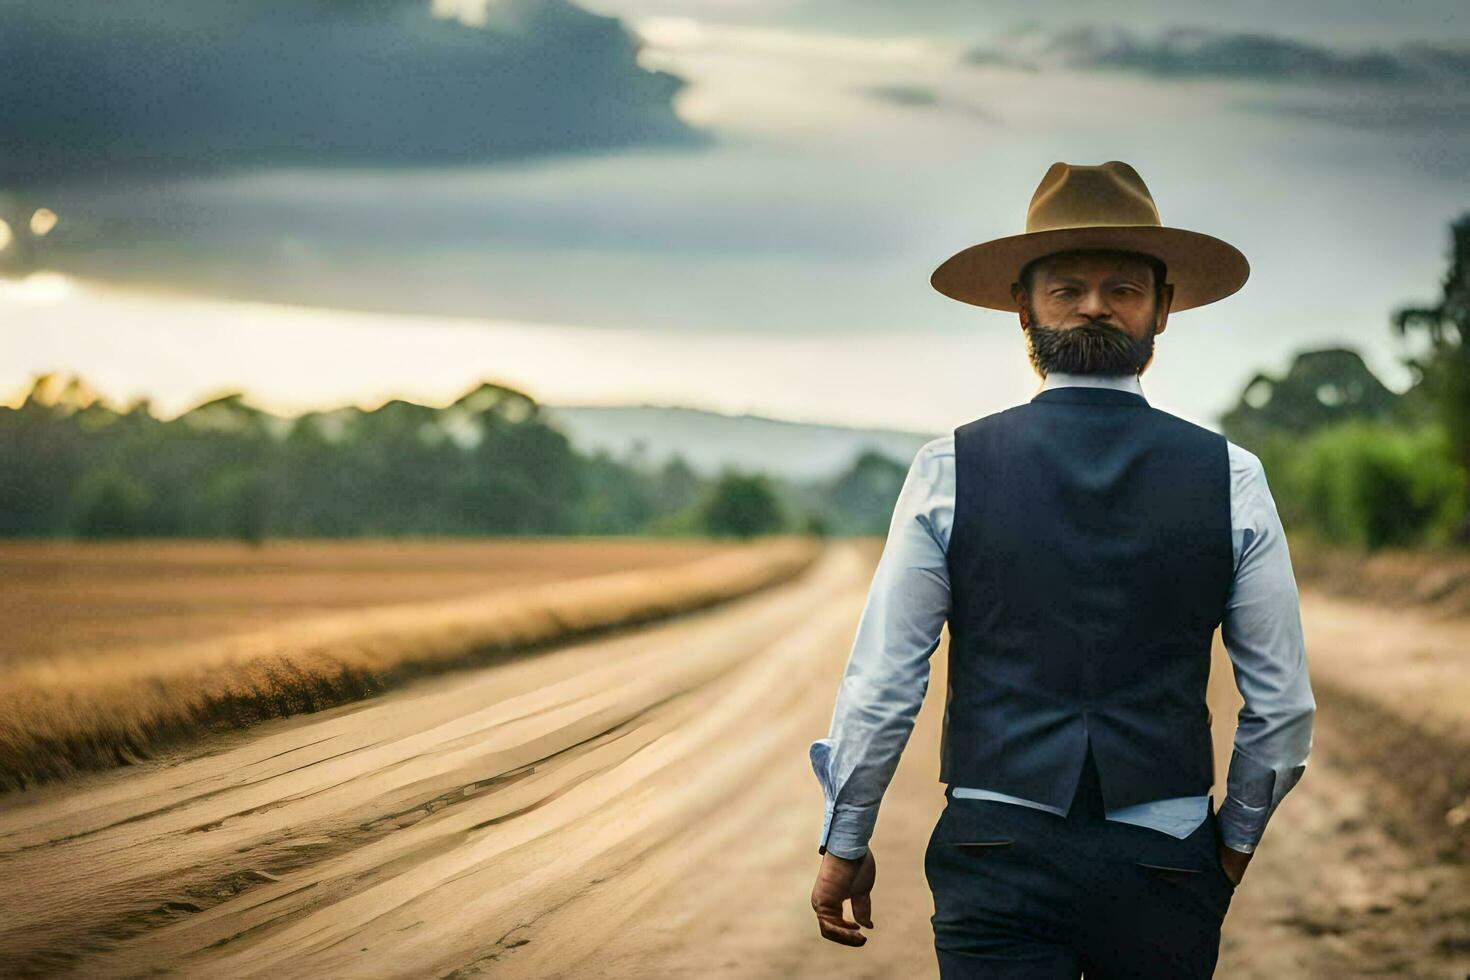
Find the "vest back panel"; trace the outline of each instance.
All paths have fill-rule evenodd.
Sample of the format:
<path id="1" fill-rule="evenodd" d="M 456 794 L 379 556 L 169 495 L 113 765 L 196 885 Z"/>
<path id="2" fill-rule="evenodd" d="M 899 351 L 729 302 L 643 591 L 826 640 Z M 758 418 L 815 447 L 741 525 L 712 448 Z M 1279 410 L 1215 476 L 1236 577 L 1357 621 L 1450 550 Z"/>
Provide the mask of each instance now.
<path id="1" fill-rule="evenodd" d="M 1209 792 L 1215 772 L 1206 695 L 1214 631 L 1220 625 L 1233 576 L 1228 445 L 1223 436 L 1148 405 L 1142 395 L 1116 389 L 1068 386 L 1044 390 L 1029 402 L 955 428 L 955 511 L 947 557 L 952 596 L 947 694 L 940 780 L 1002 792 L 1066 809 L 1071 800 L 1090 739 L 1107 808 Z"/>

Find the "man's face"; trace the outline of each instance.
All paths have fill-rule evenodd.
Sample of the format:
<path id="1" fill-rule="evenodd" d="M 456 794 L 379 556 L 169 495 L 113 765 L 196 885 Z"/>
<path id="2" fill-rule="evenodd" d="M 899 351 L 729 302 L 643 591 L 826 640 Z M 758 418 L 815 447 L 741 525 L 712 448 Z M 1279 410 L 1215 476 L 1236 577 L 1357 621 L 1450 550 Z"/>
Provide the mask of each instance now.
<path id="1" fill-rule="evenodd" d="M 1021 324 L 1027 336 L 1028 354 L 1035 370 L 1044 377 L 1053 371 L 1083 374 L 1121 375 L 1142 373 L 1153 357 L 1153 337 L 1164 330 L 1173 287 L 1166 285 L 1161 298 L 1156 291 L 1153 267 L 1143 259 L 1127 253 L 1093 251 L 1055 254 L 1039 260 L 1033 267 L 1030 293 L 1016 282 L 1011 291 L 1021 309 Z"/>

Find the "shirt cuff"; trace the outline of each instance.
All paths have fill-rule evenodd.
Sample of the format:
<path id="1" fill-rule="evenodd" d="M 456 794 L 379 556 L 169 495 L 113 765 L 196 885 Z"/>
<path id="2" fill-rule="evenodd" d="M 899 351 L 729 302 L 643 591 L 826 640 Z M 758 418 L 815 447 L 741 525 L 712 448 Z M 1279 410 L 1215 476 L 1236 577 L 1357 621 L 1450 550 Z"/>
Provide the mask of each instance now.
<path id="1" fill-rule="evenodd" d="M 829 802 L 825 810 L 819 853 L 832 853 L 836 856 L 850 860 L 861 858 L 868 851 L 868 842 L 872 835 L 876 814 L 874 808 L 861 808 L 839 804 L 834 806 Z"/>
<path id="2" fill-rule="evenodd" d="M 849 860 L 856 860 L 865 854 L 876 822 L 877 804 L 870 806 L 858 806 L 837 802 L 838 790 L 831 771 L 835 742 L 832 738 L 814 740 L 809 749 L 809 756 L 813 770 L 822 788 L 825 804 L 823 824 L 819 846 L 819 854 L 831 853 Z"/>
<path id="3" fill-rule="evenodd" d="M 1305 769 L 1305 764 L 1279 770 L 1262 764 L 1237 749 L 1233 751 L 1227 777 L 1227 794 L 1217 813 L 1222 843 L 1231 849 L 1246 853 L 1253 852 L 1263 835 L 1267 823 L 1282 799 L 1299 780 Z"/>

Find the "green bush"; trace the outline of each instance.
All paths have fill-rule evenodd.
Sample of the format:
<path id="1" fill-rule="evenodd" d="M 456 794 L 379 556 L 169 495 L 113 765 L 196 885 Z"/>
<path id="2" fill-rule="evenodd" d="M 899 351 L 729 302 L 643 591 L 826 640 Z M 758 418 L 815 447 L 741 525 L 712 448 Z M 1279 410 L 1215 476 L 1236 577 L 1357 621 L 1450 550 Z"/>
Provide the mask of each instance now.
<path id="1" fill-rule="evenodd" d="M 1286 485 L 1272 496 L 1295 495 L 1283 513 L 1301 514 L 1313 531 L 1329 542 L 1371 549 L 1387 546 L 1435 545 L 1448 539 L 1465 507 L 1466 479 L 1456 464 L 1445 431 L 1437 424 L 1408 430 L 1372 422 L 1353 421 L 1320 430 L 1302 443 L 1295 454 L 1277 456 L 1277 465 Z"/>

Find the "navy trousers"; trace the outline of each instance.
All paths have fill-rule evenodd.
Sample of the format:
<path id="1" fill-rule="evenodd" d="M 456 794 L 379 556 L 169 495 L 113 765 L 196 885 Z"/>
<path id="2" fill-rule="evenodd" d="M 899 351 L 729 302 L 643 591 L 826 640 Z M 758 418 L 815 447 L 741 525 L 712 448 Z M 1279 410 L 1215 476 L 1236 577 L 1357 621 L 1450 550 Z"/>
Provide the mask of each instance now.
<path id="1" fill-rule="evenodd" d="M 925 871 L 936 909 L 931 917 L 941 980 L 956 978 L 1207 978 L 1214 975 L 1221 929 L 1235 888 L 1218 860 L 1218 826 L 1212 804 L 1204 824 L 1183 840 L 1152 829 L 1105 820 L 1097 768 L 1089 748 L 1080 782 L 1066 817 L 1012 803 L 950 796 L 931 834 L 925 856 Z"/>

